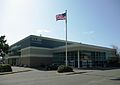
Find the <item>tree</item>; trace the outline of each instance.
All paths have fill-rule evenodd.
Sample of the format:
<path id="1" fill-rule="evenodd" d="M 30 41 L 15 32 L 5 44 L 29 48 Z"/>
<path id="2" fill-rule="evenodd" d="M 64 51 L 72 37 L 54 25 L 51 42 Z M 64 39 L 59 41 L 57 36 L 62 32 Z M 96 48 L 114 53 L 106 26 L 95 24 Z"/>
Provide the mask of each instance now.
<path id="1" fill-rule="evenodd" d="M 4 63 L 5 58 L 5 54 L 8 54 L 9 46 L 6 42 L 8 41 L 6 40 L 5 39 L 5 35 L 1 36 L 0 37 L 0 56 L 2 57 L 2 61 L 0 62 Z"/>
<path id="2" fill-rule="evenodd" d="M 114 56 L 109 59 L 109 63 L 112 65 L 113 65 L 117 66 L 120 61 L 120 51 L 119 47 L 115 45 L 111 45 L 114 50 L 115 48 L 115 56 Z"/>
<path id="3" fill-rule="evenodd" d="M 119 54 L 120 50 L 118 46 L 114 45 L 111 45 L 113 49 L 117 50 L 116 51 L 116 54 Z"/>

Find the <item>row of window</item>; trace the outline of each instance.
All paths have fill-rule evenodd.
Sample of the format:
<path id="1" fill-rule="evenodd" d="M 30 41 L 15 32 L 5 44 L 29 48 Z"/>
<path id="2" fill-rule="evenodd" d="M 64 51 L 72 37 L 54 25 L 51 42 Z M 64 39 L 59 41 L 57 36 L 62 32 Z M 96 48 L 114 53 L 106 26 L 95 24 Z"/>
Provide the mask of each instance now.
<path id="1" fill-rule="evenodd" d="M 93 52 L 89 51 L 80 51 L 80 56 L 86 56 L 91 57 L 89 56 L 93 57 L 100 56 L 98 57 L 104 56 L 105 58 L 106 54 L 105 52 L 95 52 L 91 51 Z M 72 51 L 74 52 L 68 52 L 68 54 L 66 55 L 71 56 L 78 56 L 77 51 Z M 65 56 L 66 53 L 64 52 L 60 52 L 62 53 L 54 53 L 54 55 L 63 56 Z"/>
<path id="2" fill-rule="evenodd" d="M 91 52 L 89 51 L 89 52 L 88 51 L 86 52 L 84 51 L 84 52 L 82 51 L 82 52 L 80 52 L 80 62 L 81 60 L 92 60 L 92 61 L 106 61 L 106 55 L 105 52 Z M 55 62 L 59 62 L 62 63 L 65 62 L 65 52 L 61 52 L 61 53 L 54 53 L 53 58 L 55 58 L 53 59 Z M 77 55 L 77 51 L 73 51 L 73 52 L 68 52 L 68 61 L 74 60 L 74 61 L 78 61 L 78 55 Z M 89 54 L 88 56 L 87 54 Z M 88 52 L 88 53 L 87 53 Z M 93 55 L 94 54 L 94 55 Z"/>

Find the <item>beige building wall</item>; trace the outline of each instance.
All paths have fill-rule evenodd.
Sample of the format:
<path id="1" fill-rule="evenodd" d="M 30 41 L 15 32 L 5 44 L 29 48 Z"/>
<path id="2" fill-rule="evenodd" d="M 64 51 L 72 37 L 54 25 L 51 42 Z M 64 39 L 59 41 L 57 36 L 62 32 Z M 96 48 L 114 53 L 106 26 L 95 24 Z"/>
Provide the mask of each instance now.
<path id="1" fill-rule="evenodd" d="M 53 58 L 52 54 L 52 50 L 48 48 L 34 47 L 28 47 L 21 50 L 21 64 L 27 65 L 31 67 L 34 67 L 42 65 L 47 65 L 52 64 L 52 58 Z"/>
<path id="2" fill-rule="evenodd" d="M 29 56 L 30 52 L 30 49 L 25 48 L 21 50 L 21 59 L 20 57 L 21 64 L 22 66 L 27 65 L 25 66 L 30 66 L 30 54 Z"/>
<path id="3" fill-rule="evenodd" d="M 78 44 L 74 44 L 72 45 L 68 45 L 67 47 L 69 52 L 70 51 L 75 51 L 80 50 L 83 51 L 81 50 L 92 51 L 104 52 L 102 51 L 107 52 L 112 50 L 112 49 L 104 47 L 95 46 L 91 45 Z M 56 52 L 65 52 L 66 49 L 64 48 L 67 46 L 60 46 L 62 47 L 54 48 L 53 51 Z"/>

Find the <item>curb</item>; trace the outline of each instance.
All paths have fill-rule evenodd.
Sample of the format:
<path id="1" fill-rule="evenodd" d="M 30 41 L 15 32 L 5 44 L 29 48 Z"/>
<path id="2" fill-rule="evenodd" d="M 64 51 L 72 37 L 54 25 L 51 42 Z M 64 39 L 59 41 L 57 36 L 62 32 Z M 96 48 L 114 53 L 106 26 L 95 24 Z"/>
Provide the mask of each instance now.
<path id="1" fill-rule="evenodd" d="M 0 75 L 4 75 L 17 73 L 26 72 L 33 71 L 31 70 L 22 70 L 24 71 L 20 71 L 12 72 L 6 72 L 0 73 Z"/>
<path id="2" fill-rule="evenodd" d="M 70 75 L 79 74 L 88 73 L 86 72 L 74 72 L 70 73 L 66 74 L 66 75 Z"/>

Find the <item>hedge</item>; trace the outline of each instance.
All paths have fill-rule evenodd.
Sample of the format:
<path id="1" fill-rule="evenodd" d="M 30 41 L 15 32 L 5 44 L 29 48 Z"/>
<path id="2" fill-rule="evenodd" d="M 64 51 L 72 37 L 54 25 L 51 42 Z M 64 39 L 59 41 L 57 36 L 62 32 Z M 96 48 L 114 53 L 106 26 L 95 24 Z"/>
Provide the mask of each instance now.
<path id="1" fill-rule="evenodd" d="M 12 72 L 12 70 L 11 65 L 7 64 L 0 64 L 0 72 Z"/>
<path id="2" fill-rule="evenodd" d="M 73 72 L 73 68 L 72 68 L 68 66 L 62 65 L 60 66 L 59 66 L 57 71 L 60 73 L 69 72 Z"/>

